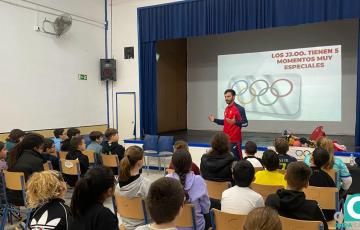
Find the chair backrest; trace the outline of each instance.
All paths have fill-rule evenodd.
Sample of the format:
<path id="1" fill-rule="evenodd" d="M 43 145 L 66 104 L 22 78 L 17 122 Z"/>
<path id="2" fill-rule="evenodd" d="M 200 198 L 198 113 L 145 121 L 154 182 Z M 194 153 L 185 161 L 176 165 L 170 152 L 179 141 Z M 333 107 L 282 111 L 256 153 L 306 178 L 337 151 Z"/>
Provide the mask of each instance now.
<path id="1" fill-rule="evenodd" d="M 177 217 L 176 222 L 176 227 L 183 228 L 191 228 L 196 229 L 196 228 L 195 209 L 193 204 L 188 204 L 190 203 L 183 205 L 183 209 L 181 215 Z"/>
<path id="2" fill-rule="evenodd" d="M 211 211 L 211 214 L 212 230 L 220 229 L 219 230 L 225 229 L 234 230 L 242 230 L 246 219 L 247 215 L 240 215 L 227 213 L 213 208 Z"/>
<path id="3" fill-rule="evenodd" d="M 323 229 L 323 225 L 321 221 L 314 221 L 302 220 L 292 219 L 280 216 L 279 217 L 282 224 L 282 229 L 289 230 L 318 230 Z"/>
<path id="4" fill-rule="evenodd" d="M 223 191 L 224 191 L 230 187 L 230 182 L 219 182 L 215 181 L 205 180 L 206 186 L 207 184 L 208 193 L 209 197 L 214 199 L 221 200 Z"/>
<path id="5" fill-rule="evenodd" d="M 304 190 L 305 195 L 307 200 L 313 200 L 317 201 L 321 208 L 324 209 L 328 209 L 339 210 L 338 189 L 334 187 L 320 187 L 310 186 L 305 189 Z"/>
<path id="6" fill-rule="evenodd" d="M 4 193 L 6 194 L 6 190 L 7 189 L 18 191 L 21 191 L 22 193 L 23 202 L 25 203 L 26 199 L 25 184 L 25 176 L 23 172 L 10 172 L 6 170 L 1 171 L 3 172 L 0 171 L 3 184 L 3 188 L 0 189 L 4 189 Z M 4 195 L 6 204 L 7 202 L 6 195 L 5 196 Z"/>
<path id="7" fill-rule="evenodd" d="M 260 194 L 263 197 L 264 201 L 270 194 L 274 194 L 279 189 L 284 188 L 283 186 L 273 185 L 264 185 L 260 184 L 252 183 L 250 187 L 256 192 Z"/>
<path id="8" fill-rule="evenodd" d="M 143 143 L 143 147 L 144 151 L 151 151 L 153 153 L 157 153 L 158 151 L 158 138 L 160 138 L 156 135 L 145 135 L 145 137 Z"/>
<path id="9" fill-rule="evenodd" d="M 174 140 L 174 136 L 160 136 L 158 142 L 158 151 L 161 152 L 165 152 L 172 153 L 173 151 Z"/>
<path id="10" fill-rule="evenodd" d="M 52 165 L 50 161 L 48 161 L 43 164 L 44 171 L 53 170 L 53 169 Z"/>
<path id="11" fill-rule="evenodd" d="M 115 168 L 115 167 L 118 168 L 120 164 L 119 160 L 117 155 L 114 154 L 114 155 L 101 154 L 102 165 L 103 164 L 105 166 Z"/>
<path id="12" fill-rule="evenodd" d="M 94 164 L 95 162 L 95 154 L 94 150 L 85 150 L 81 152 L 88 157 L 89 161 L 90 164 Z"/>
<path id="13" fill-rule="evenodd" d="M 66 156 L 68 153 L 69 152 L 61 151 L 59 153 L 59 158 L 62 159 L 66 159 Z"/>
<path id="14" fill-rule="evenodd" d="M 81 171 L 80 170 L 80 165 L 78 160 L 74 160 L 60 159 L 60 170 L 63 174 L 70 175 L 75 175 L 79 177 L 80 178 Z"/>
<path id="15" fill-rule="evenodd" d="M 138 197 L 132 198 L 130 199 L 125 197 L 118 194 L 115 194 L 116 207 L 117 211 L 117 212 L 121 217 L 134 219 L 139 220 L 144 220 L 145 225 L 146 224 L 148 223 L 147 217 L 147 213 L 144 201 L 142 198 Z"/>

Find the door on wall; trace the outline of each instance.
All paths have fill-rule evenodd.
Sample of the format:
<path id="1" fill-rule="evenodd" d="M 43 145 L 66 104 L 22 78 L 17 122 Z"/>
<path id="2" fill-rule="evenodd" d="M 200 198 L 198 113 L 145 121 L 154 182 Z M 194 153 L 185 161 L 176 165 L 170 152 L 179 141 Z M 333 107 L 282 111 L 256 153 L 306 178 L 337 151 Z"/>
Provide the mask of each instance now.
<path id="1" fill-rule="evenodd" d="M 119 135 L 119 140 L 121 141 L 126 139 L 135 138 L 136 134 L 136 107 L 135 103 L 136 96 L 134 92 L 118 92 L 120 93 L 116 93 L 116 128 L 118 129 Z"/>

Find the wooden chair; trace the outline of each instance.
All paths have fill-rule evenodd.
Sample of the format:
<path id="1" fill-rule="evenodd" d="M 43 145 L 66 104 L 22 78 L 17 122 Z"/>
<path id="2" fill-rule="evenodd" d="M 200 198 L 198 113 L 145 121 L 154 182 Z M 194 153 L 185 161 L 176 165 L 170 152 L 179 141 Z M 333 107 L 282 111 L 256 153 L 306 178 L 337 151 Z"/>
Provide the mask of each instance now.
<path id="1" fill-rule="evenodd" d="M 119 175 L 120 169 L 120 163 L 117 155 L 113 155 L 101 154 L 101 160 L 103 165 L 107 167 L 113 168 L 117 168 L 118 171 L 117 175 Z"/>
<path id="2" fill-rule="evenodd" d="M 60 170 L 63 174 L 68 175 L 78 176 L 78 180 L 79 179 L 81 174 L 79 161 L 78 160 L 74 160 L 60 159 Z"/>
<path id="3" fill-rule="evenodd" d="M 13 215 L 13 213 L 24 212 L 25 212 L 26 218 L 26 226 L 28 226 L 30 217 L 31 209 L 27 208 L 23 210 L 15 206 L 8 202 L 6 192 L 7 188 L 8 189 L 21 192 L 24 203 L 24 207 L 26 202 L 25 181 L 25 176 L 23 172 L 10 172 L 6 170 L 4 170 L 1 174 L 3 185 L 4 196 L 5 204 L 4 209 L 2 215 L 2 220 L 1 222 L 4 228 L 8 215 Z M 1 227 L 0 225 L 0 229 L 2 229 Z"/>
<path id="4" fill-rule="evenodd" d="M 247 215 L 240 215 L 227 213 L 213 208 L 210 212 L 211 217 L 212 229 L 213 230 L 219 229 L 220 230 L 224 229 L 231 230 L 242 230 L 246 219 Z"/>
<path id="5" fill-rule="evenodd" d="M 44 171 L 53 170 L 53 169 L 52 165 L 50 161 L 48 161 L 43 164 L 44 170 Z"/>
<path id="6" fill-rule="evenodd" d="M 94 150 L 85 150 L 81 152 L 83 153 L 83 154 L 87 156 L 89 160 L 89 164 L 95 164 L 95 154 Z"/>
<path id="7" fill-rule="evenodd" d="M 323 223 L 320 221 L 312 221 L 302 220 L 292 219 L 280 216 L 279 217 L 282 224 L 282 229 L 287 230 L 321 230 L 325 227 L 323 227 Z"/>
<path id="8" fill-rule="evenodd" d="M 183 228 L 191 228 L 195 230 L 196 230 L 196 224 L 195 209 L 193 204 L 184 204 L 183 209 L 181 215 L 177 217 L 176 222 L 176 227 Z"/>
<path id="9" fill-rule="evenodd" d="M 125 197 L 118 194 L 115 194 L 116 212 L 121 216 L 119 217 L 129 218 L 137 220 L 144 220 L 144 224 L 148 224 L 147 211 L 145 205 L 145 203 L 143 199 L 139 197 L 133 198 L 130 199 Z M 126 229 L 124 225 L 123 224 L 120 228 Z"/>
<path id="10" fill-rule="evenodd" d="M 68 152 L 62 151 L 60 151 L 59 154 L 59 159 L 66 159 L 66 154 L 67 156 Z"/>
<path id="11" fill-rule="evenodd" d="M 283 186 L 273 185 L 264 185 L 260 184 L 252 183 L 250 187 L 256 192 L 259 193 L 263 198 L 265 202 L 266 198 L 271 194 L 275 194 L 278 189 L 284 188 Z"/>
<path id="12" fill-rule="evenodd" d="M 224 191 L 230 187 L 231 186 L 230 182 L 219 182 L 215 181 L 205 180 L 205 182 L 207 186 L 209 198 L 220 200 L 221 200 L 223 191 Z"/>

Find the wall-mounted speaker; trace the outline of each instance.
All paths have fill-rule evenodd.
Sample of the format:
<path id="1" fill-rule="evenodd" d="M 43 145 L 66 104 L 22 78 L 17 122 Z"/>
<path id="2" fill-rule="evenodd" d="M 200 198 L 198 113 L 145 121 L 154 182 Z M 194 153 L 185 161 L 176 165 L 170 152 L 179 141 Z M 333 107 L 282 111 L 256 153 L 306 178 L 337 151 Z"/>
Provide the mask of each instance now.
<path id="1" fill-rule="evenodd" d="M 116 60 L 114 59 L 100 59 L 101 81 L 102 80 L 104 81 L 109 80 L 116 81 Z"/>
<path id="2" fill-rule="evenodd" d="M 134 59 L 134 47 L 125 47 L 124 50 L 124 59 Z"/>

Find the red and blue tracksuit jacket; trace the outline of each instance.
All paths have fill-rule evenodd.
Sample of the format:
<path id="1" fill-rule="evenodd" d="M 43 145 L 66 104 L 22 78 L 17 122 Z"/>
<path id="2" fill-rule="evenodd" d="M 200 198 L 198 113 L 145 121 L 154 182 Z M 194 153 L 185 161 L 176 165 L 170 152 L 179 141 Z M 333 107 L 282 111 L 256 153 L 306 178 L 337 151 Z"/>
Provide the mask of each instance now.
<path id="1" fill-rule="evenodd" d="M 242 140 L 242 135 L 241 131 L 242 127 L 247 127 L 248 125 L 248 121 L 246 116 L 245 109 L 241 106 L 234 102 L 229 105 L 226 108 L 224 112 L 224 119 L 215 119 L 214 122 L 219 125 L 224 125 L 223 132 L 229 136 L 230 140 L 231 143 L 235 143 L 243 141 Z M 233 124 L 229 124 L 226 120 L 226 118 L 232 119 L 235 118 L 236 122 Z"/>

